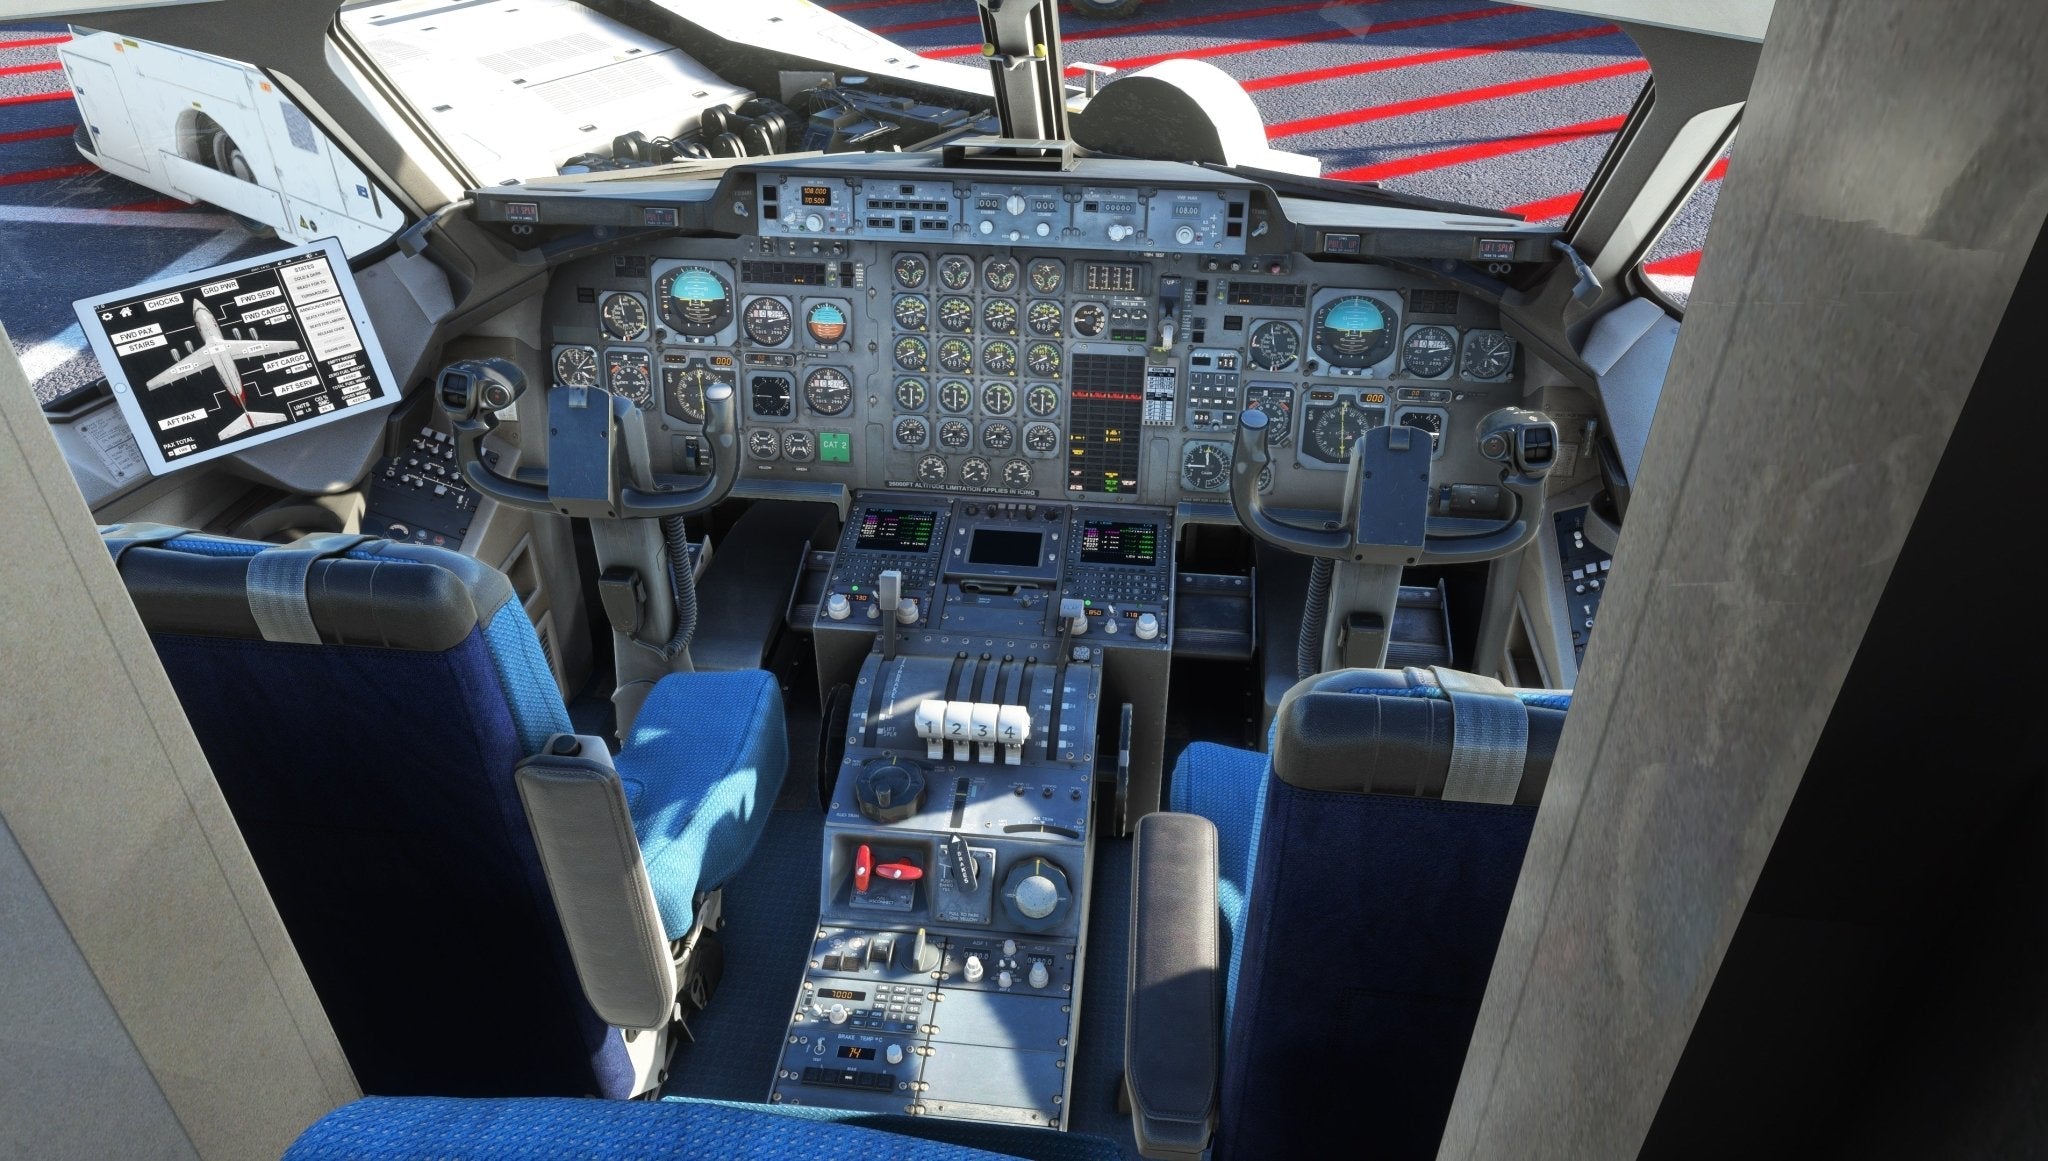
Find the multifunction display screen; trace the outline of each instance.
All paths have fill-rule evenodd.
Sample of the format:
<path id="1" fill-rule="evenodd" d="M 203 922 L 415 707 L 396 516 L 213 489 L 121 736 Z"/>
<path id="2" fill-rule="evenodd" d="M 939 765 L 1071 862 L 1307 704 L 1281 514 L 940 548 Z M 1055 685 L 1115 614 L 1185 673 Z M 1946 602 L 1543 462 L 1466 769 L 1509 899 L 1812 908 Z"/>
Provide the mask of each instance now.
<path id="1" fill-rule="evenodd" d="M 1081 531 L 1080 562 L 1086 564 L 1101 564 L 1150 567 L 1156 565 L 1158 558 L 1159 525 L 1151 523 L 1096 520 L 1084 520 Z"/>
<path id="2" fill-rule="evenodd" d="M 142 454 L 156 474 L 238 452 L 271 440 L 397 402 L 398 392 L 376 343 L 339 244 L 329 240 L 239 264 L 216 267 L 77 302 L 73 304 Z"/>
<path id="3" fill-rule="evenodd" d="M 930 550 L 937 520 L 937 512 L 930 510 L 865 509 L 858 530 L 856 547 L 878 551 L 923 553 Z"/>
<path id="4" fill-rule="evenodd" d="M 993 528 L 978 528 L 974 530 L 967 557 L 969 564 L 1020 567 L 1033 567 L 1040 563 L 1043 541 L 1043 533 Z"/>
<path id="5" fill-rule="evenodd" d="M 1069 492 L 1133 496 L 1138 490 L 1146 362 L 1143 355 L 1075 354 L 1070 383 L 1070 426 L 1067 462 Z"/>
<path id="6" fill-rule="evenodd" d="M 832 188 L 828 186 L 811 186 L 807 185 L 801 187 L 801 200 L 803 205 L 817 207 L 828 206 L 832 205 Z"/>

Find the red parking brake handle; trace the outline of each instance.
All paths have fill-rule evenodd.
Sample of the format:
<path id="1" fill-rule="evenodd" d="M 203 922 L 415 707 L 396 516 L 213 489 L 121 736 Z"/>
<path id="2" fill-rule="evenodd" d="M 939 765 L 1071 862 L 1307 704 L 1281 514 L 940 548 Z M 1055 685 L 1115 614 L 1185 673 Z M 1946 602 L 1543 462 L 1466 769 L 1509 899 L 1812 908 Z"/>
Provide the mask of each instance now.
<path id="1" fill-rule="evenodd" d="M 924 871 L 915 864 L 899 862 L 879 865 L 872 868 L 874 873 L 888 879 L 899 881 L 908 881 L 921 879 Z"/>
<path id="2" fill-rule="evenodd" d="M 872 857 L 870 849 L 867 845 L 862 845 L 857 848 L 855 857 L 853 877 L 856 892 L 865 893 L 869 889 L 872 866 Z"/>

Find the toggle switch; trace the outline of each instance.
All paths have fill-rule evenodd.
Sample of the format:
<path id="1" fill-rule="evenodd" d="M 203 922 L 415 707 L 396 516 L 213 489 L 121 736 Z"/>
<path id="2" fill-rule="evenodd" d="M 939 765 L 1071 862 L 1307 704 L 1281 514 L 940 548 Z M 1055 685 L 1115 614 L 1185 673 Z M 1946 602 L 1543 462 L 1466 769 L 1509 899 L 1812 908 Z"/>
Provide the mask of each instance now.
<path id="1" fill-rule="evenodd" d="M 923 878 L 923 869 L 914 864 L 905 862 L 895 862 L 873 866 L 872 874 L 895 881 L 914 881 Z"/>
<path id="2" fill-rule="evenodd" d="M 855 891 L 859 893 L 866 893 L 870 887 L 872 868 L 872 855 L 869 846 L 863 844 L 858 847 L 855 856 L 853 875 Z"/>

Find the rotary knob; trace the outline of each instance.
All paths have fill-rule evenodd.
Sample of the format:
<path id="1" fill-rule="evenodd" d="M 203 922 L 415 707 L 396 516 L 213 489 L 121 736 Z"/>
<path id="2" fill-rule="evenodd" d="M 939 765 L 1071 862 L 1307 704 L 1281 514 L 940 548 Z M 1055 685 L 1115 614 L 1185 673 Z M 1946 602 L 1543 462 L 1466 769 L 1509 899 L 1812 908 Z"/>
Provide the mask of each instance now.
<path id="1" fill-rule="evenodd" d="M 1133 226 L 1123 223 L 1113 223 L 1107 227 L 1106 233 L 1108 238 L 1111 242 L 1122 242 L 1133 236 L 1136 232 Z"/>
<path id="2" fill-rule="evenodd" d="M 1159 620 L 1157 616 L 1151 613 L 1142 613 L 1136 620 L 1135 630 L 1137 638 L 1144 641 L 1150 641 L 1156 639 L 1159 634 Z"/>
<path id="3" fill-rule="evenodd" d="M 1071 910 L 1073 891 L 1064 870 L 1043 856 L 1019 860 L 1011 865 L 1000 892 L 1000 896 L 1013 926 L 1024 931 L 1048 931 L 1060 924 Z"/>
<path id="4" fill-rule="evenodd" d="M 1049 984 L 1049 971 L 1045 963 L 1041 960 L 1033 960 L 1028 973 L 1028 983 L 1035 989 L 1043 989 Z"/>
<path id="5" fill-rule="evenodd" d="M 850 602 L 847 596 L 842 593 L 832 593 L 827 600 L 825 610 L 828 618 L 837 621 L 843 621 L 849 617 L 851 609 Z"/>
<path id="6" fill-rule="evenodd" d="M 845 1004 L 834 1003 L 828 1011 L 828 1020 L 833 1024 L 838 1025 L 846 1023 L 850 1014 Z"/>
<path id="7" fill-rule="evenodd" d="M 1005 208 L 1010 215 L 1015 216 L 1023 214 L 1026 208 L 1026 200 L 1020 195 L 1012 194 L 1006 199 Z"/>
<path id="8" fill-rule="evenodd" d="M 913 762 L 886 756 L 863 767 L 856 781 L 855 794 L 857 807 L 863 816 L 875 822 L 885 824 L 900 822 L 914 816 L 921 807 L 926 788 L 926 780 L 920 768 Z"/>
<path id="9" fill-rule="evenodd" d="M 899 1044 L 891 1043 L 885 1048 L 884 1057 L 887 1063 L 893 1065 L 901 1064 L 903 1057 L 903 1050 Z"/>
<path id="10" fill-rule="evenodd" d="M 979 957 L 970 955 L 966 959 L 963 966 L 963 977 L 966 982 L 972 983 L 980 981 L 984 975 L 984 966 Z"/>
<path id="11" fill-rule="evenodd" d="M 1184 224 L 1175 229 L 1175 241 L 1182 245 L 1188 245 L 1194 242 L 1196 235 L 1194 228 L 1190 225 Z"/>
<path id="12" fill-rule="evenodd" d="M 1032 875 L 1021 881 L 1016 888 L 1015 896 L 1018 909 L 1031 919 L 1042 919 L 1053 912 L 1058 902 L 1058 892 L 1051 880 L 1041 875 Z"/>

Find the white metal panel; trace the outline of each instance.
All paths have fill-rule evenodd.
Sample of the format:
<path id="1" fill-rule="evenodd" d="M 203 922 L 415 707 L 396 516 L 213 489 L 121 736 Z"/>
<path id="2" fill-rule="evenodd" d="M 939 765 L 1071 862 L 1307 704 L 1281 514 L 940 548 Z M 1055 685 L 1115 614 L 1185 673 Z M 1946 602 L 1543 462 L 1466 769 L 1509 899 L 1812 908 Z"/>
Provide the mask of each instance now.
<path id="1" fill-rule="evenodd" d="M 105 63 L 78 53 L 60 50 L 84 124 L 92 134 L 95 148 L 101 159 L 144 171 L 149 169 L 148 158 L 139 140 L 115 71 Z"/>
<path id="2" fill-rule="evenodd" d="M 1524 6 L 1569 12 L 1619 21 L 1627 21 L 1758 42 L 1763 40 L 1775 0 L 1519 0 Z"/>

